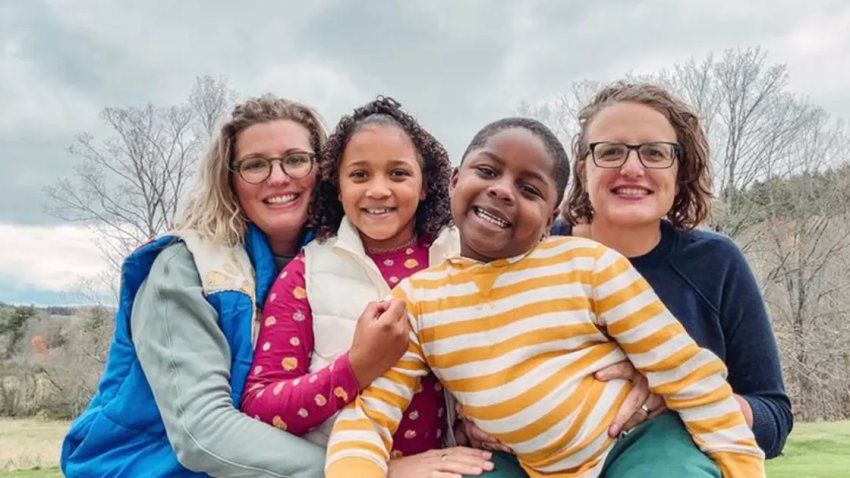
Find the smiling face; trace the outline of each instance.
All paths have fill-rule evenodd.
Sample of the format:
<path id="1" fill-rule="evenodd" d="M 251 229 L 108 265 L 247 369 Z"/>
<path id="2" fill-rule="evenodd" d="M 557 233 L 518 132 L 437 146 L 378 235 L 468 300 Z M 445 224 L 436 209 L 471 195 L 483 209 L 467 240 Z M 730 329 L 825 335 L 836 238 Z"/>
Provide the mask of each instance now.
<path id="1" fill-rule="evenodd" d="M 292 253 L 290 244 L 297 243 L 305 224 L 312 191 L 316 177 L 315 168 L 303 178 L 292 179 L 283 172 L 278 162 L 275 162 L 272 172 L 267 180 L 259 184 L 250 184 L 234 172 L 232 178 L 233 188 L 240 205 L 248 219 L 267 235 L 275 254 L 288 254 Z M 289 120 L 277 120 L 269 122 L 255 124 L 246 128 L 237 135 L 233 148 L 233 156 L 237 163 L 256 156 L 269 158 L 285 156 L 294 153 L 314 153 L 307 128 L 296 122 Z"/>
<path id="2" fill-rule="evenodd" d="M 664 169 L 647 169 L 640 162 L 636 151 L 631 151 L 623 167 L 610 169 L 597 167 L 589 155 L 583 162 L 585 185 L 593 210 L 593 221 L 619 226 L 636 226 L 657 223 L 670 211 L 677 191 L 678 160 L 671 167 Z M 638 144 L 658 141 L 677 142 L 675 130 L 663 114 L 649 106 L 638 103 L 621 102 L 606 107 L 597 113 L 588 126 L 587 139 L 589 143 L 602 142 L 617 142 L 631 144 Z"/>
<path id="3" fill-rule="evenodd" d="M 396 126 L 377 124 L 364 126 L 351 136 L 344 150 L 339 171 L 339 198 L 347 218 L 358 229 L 366 249 L 390 249 L 401 246 L 411 240 L 414 236 L 416 210 L 424 195 L 422 170 L 414 144 L 405 132 Z"/>
<path id="4" fill-rule="evenodd" d="M 542 141 L 527 129 L 510 127 L 495 134 L 480 148 L 469 152 L 459 169 L 453 174 L 451 182 L 451 206 L 453 218 L 461 237 L 461 252 L 463 256 L 484 262 L 520 255 L 532 249 L 544 236 L 551 226 L 557 213 L 557 189 L 554 177 L 554 160 L 547 152 Z"/>

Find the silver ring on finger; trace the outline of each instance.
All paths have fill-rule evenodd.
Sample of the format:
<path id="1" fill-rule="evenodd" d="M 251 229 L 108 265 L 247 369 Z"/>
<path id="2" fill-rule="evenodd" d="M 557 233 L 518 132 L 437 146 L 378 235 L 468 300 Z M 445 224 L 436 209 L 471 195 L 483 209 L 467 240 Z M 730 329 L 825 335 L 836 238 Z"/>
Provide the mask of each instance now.
<path id="1" fill-rule="evenodd" d="M 647 417 L 651 415 L 652 411 L 645 403 L 641 405 L 640 408 L 647 416 Z"/>

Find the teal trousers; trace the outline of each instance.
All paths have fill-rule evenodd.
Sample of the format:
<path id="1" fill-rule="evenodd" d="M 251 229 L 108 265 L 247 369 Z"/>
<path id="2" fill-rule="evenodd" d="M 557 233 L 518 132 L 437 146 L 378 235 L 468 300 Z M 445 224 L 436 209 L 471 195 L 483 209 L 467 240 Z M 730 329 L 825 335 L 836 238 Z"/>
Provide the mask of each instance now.
<path id="1" fill-rule="evenodd" d="M 632 431 L 617 441 L 607 458 L 602 471 L 602 478 L 722 478 L 718 468 L 693 442 L 682 421 L 676 413 L 670 412 L 636 426 Z M 529 478 L 514 456 L 499 452 L 494 452 L 492 460 L 495 466 L 494 470 L 478 476 L 489 478 Z"/>

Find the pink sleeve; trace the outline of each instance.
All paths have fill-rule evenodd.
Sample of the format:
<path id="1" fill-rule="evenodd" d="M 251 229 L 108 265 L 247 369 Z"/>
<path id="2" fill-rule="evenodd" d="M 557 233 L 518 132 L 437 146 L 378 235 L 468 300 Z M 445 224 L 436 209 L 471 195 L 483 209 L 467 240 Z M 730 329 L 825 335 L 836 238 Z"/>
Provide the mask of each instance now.
<path id="1" fill-rule="evenodd" d="M 310 306 L 306 294 L 304 272 L 304 258 L 302 253 L 285 267 L 271 288 L 262 313 L 259 335 L 250 373 L 248 377 L 242 399 L 241 410 L 247 414 L 297 435 L 302 434 L 319 425 L 355 398 L 360 391 L 346 352 L 328 366 L 313 373 L 307 372 L 313 347 L 312 318 Z"/>

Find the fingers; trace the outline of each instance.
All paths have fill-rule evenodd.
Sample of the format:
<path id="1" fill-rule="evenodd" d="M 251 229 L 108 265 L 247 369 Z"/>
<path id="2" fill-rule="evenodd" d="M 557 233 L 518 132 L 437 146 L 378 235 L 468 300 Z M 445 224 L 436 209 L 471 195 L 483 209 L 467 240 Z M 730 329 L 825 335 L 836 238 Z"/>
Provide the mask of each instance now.
<path id="1" fill-rule="evenodd" d="M 512 449 L 479 428 L 471 422 L 463 418 L 464 431 L 470 442 L 470 443 L 477 447 L 488 450 L 497 450 L 512 454 L 514 453 Z"/>
<path id="2" fill-rule="evenodd" d="M 613 421 L 608 430 L 609 436 L 613 438 L 618 436 L 621 431 L 630 429 L 645 420 L 647 416 L 645 412 L 640 408 L 647 400 L 650 393 L 646 379 L 639 375 L 633 379 L 634 385 L 624 400 L 617 412 Z"/>
<path id="3" fill-rule="evenodd" d="M 387 307 L 381 302 L 370 301 L 366 306 L 360 317 L 366 320 L 376 320 L 379 318 L 380 314 L 384 312 Z"/>
<path id="4" fill-rule="evenodd" d="M 604 382 L 616 379 L 630 380 L 634 374 L 635 370 L 632 364 L 626 360 L 625 360 L 606 367 L 596 372 L 594 375 L 596 379 Z"/>
<path id="5" fill-rule="evenodd" d="M 499 441 L 494 441 L 490 442 L 481 442 L 480 445 L 482 449 L 489 450 L 500 451 L 509 454 L 514 455 L 515 453 L 512 448 L 504 444 Z"/>
<path id="6" fill-rule="evenodd" d="M 620 429 L 620 432 L 630 430 L 647 420 L 657 417 L 669 411 L 662 397 L 654 394 L 650 394 L 647 399 L 643 402 L 643 406 L 639 406 L 638 410 L 632 415 Z M 650 413 L 646 413 L 648 409 Z M 609 433 L 612 431 L 610 428 Z"/>
<path id="7" fill-rule="evenodd" d="M 436 450 L 438 455 L 446 454 L 452 456 L 459 455 L 463 455 L 481 458 L 482 462 L 486 462 L 492 455 L 490 452 L 468 447 L 458 446 L 453 447 L 440 450 Z"/>
<path id="8" fill-rule="evenodd" d="M 647 400 L 646 405 L 651 411 L 649 418 L 654 418 L 663 414 L 669 411 L 662 397 L 654 394 L 651 394 Z"/>
<path id="9" fill-rule="evenodd" d="M 466 421 L 465 425 L 467 434 L 471 439 L 476 440 L 480 442 L 498 442 L 494 438 L 479 428 L 471 422 Z"/>
<path id="10" fill-rule="evenodd" d="M 434 476 L 454 476 L 451 474 L 464 475 L 479 475 L 485 471 L 493 470 L 494 465 L 489 460 L 491 453 L 464 447 L 455 447 L 449 449 L 441 450 L 441 453 L 433 457 L 436 473 L 432 474 Z"/>
<path id="11" fill-rule="evenodd" d="M 627 420 L 619 430 L 630 430 L 643 422 L 648 419 L 648 415 L 646 414 L 644 410 L 640 409 Z"/>
<path id="12" fill-rule="evenodd" d="M 667 411 L 666 405 L 661 397 L 651 393 L 644 403 L 643 402 L 644 407 L 640 407 L 638 411 L 623 425 L 623 430 L 629 430 L 633 428 L 647 420 L 651 419 L 663 414 Z M 648 409 L 649 413 L 645 410 Z"/>
<path id="13" fill-rule="evenodd" d="M 469 420 L 461 414 L 459 414 L 462 424 L 463 431 L 471 446 L 475 448 L 483 448 L 483 440 L 487 438 L 487 435 L 477 427 Z"/>
<path id="14" fill-rule="evenodd" d="M 376 321 L 391 324 L 397 323 L 403 321 L 405 317 L 405 302 L 398 299 L 393 299 L 380 302 L 380 311 L 375 318 Z"/>
<path id="15" fill-rule="evenodd" d="M 475 446 L 471 442 L 466 433 L 462 425 L 458 426 L 455 426 L 453 431 L 455 438 L 455 443 L 461 446 Z"/>
<path id="16" fill-rule="evenodd" d="M 389 301 L 387 307 L 385 311 L 382 315 L 390 317 L 398 321 L 404 320 L 405 314 L 405 302 L 399 299 L 394 298 Z M 387 301 L 383 302 L 387 304 Z"/>

